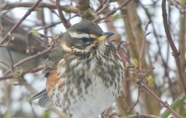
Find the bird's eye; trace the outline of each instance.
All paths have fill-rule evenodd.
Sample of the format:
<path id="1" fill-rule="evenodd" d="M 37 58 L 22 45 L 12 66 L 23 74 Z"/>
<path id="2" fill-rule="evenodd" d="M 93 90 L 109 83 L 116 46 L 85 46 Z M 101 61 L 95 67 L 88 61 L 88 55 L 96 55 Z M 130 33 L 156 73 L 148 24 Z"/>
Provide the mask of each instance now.
<path id="1" fill-rule="evenodd" d="M 82 37 L 81 40 L 84 42 L 86 42 L 90 39 L 86 37 Z"/>
<path id="2" fill-rule="evenodd" d="M 94 38 L 83 37 L 80 39 L 84 42 L 90 42 L 94 40 Z"/>

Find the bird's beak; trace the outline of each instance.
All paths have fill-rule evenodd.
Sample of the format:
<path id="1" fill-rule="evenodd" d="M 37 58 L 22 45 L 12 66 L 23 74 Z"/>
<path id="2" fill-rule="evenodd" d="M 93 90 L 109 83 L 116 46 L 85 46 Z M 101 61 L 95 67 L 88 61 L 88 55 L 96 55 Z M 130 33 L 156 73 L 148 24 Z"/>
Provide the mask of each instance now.
<path id="1" fill-rule="evenodd" d="M 106 39 L 114 34 L 113 32 L 103 32 L 102 35 L 103 36 L 101 36 L 96 39 L 98 42 L 102 41 Z"/>

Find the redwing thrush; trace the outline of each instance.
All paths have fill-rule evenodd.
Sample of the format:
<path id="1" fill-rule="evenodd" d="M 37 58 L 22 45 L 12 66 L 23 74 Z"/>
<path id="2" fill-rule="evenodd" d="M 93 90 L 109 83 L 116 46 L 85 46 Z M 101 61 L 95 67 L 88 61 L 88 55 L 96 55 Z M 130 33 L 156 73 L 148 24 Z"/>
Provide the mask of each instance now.
<path id="1" fill-rule="evenodd" d="M 62 111 L 72 118 L 87 118 L 91 117 L 94 118 L 110 106 L 119 95 L 122 88 L 123 68 L 123 64 L 116 51 L 116 49 L 112 43 L 107 40 L 114 33 L 108 32 L 103 32 L 101 28 L 96 24 L 92 22 L 82 22 L 74 25 L 70 28 L 68 30 L 62 37 L 51 52 L 48 58 L 45 63 L 45 67 L 43 72 L 46 74 L 47 80 L 46 85 L 46 89 L 34 96 L 31 100 L 41 97 L 38 104 L 43 107 L 47 107 L 53 104 L 62 109 Z"/>

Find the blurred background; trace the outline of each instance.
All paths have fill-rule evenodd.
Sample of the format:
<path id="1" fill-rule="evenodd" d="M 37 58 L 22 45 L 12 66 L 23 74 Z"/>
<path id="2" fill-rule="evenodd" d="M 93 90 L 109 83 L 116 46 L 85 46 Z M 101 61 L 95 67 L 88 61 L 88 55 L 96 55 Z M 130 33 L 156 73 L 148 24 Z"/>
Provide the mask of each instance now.
<path id="1" fill-rule="evenodd" d="M 176 112 L 186 118 L 186 104 L 181 83 L 174 58 L 165 33 L 162 14 L 162 0 L 40 0 L 40 3 L 28 15 L 28 10 L 39 0 L 0 0 L 0 118 L 67 118 L 61 111 L 61 110 L 52 106 L 48 109 L 39 107 L 36 100 L 30 104 L 29 99 L 35 94 L 45 88 L 46 79 L 42 73 L 43 63 L 50 51 L 48 48 L 56 43 L 57 36 L 62 34 L 72 25 L 79 22 L 83 19 L 94 21 L 100 25 L 104 31 L 110 31 L 116 34 L 112 36 L 113 42 L 116 46 L 125 66 L 125 76 L 123 80 L 123 91 L 120 97 L 106 113 L 107 118 L 126 117 L 134 118 L 137 117 L 145 117 L 149 118 L 164 117 L 166 109 L 157 99 L 137 84 L 139 80 L 145 84 L 153 93 L 159 97 L 161 101 L 171 104 L 175 103 L 178 98 L 182 97 L 174 108 Z M 174 42 L 173 42 L 180 53 L 181 68 L 185 77 L 185 70 L 186 66 L 185 57 L 185 53 L 186 49 L 185 40 L 186 33 L 185 4 L 184 0 L 168 0 L 166 6 L 169 30 Z M 10 33 L 11 28 L 20 21 L 21 23 L 14 31 Z M 141 80 L 137 74 L 143 75 Z M 20 20 L 27 14 L 26 19 Z M 5 35 L 9 36 L 4 40 Z"/>

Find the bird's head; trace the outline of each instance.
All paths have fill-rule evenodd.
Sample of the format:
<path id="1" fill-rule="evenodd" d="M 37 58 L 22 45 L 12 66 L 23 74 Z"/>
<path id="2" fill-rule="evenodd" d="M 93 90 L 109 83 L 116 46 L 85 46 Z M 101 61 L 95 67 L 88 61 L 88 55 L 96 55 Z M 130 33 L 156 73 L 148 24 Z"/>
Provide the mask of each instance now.
<path id="1" fill-rule="evenodd" d="M 103 32 L 103 31 L 100 27 L 100 26 L 92 22 L 80 22 L 70 27 L 67 32 L 66 32 L 62 38 L 61 45 L 64 50 L 68 52 L 75 52 L 73 51 L 85 53 L 90 51 L 91 50 L 96 50 L 98 46 L 104 43 L 105 43 L 106 39 L 114 34 L 115 33 L 109 32 Z"/>

